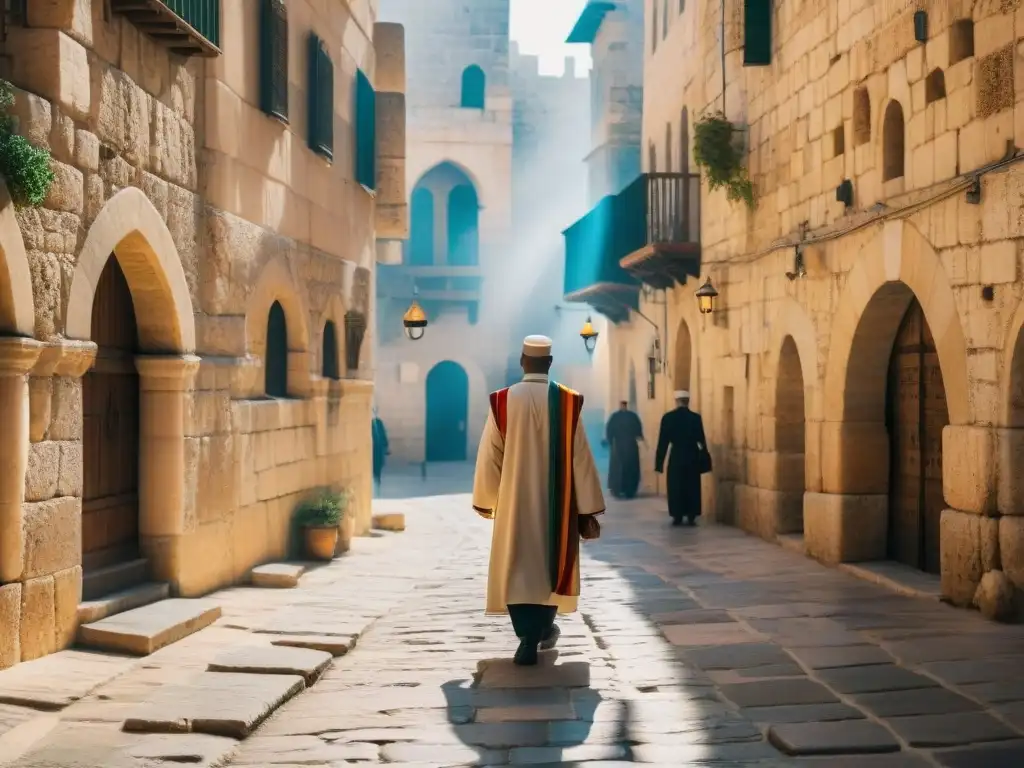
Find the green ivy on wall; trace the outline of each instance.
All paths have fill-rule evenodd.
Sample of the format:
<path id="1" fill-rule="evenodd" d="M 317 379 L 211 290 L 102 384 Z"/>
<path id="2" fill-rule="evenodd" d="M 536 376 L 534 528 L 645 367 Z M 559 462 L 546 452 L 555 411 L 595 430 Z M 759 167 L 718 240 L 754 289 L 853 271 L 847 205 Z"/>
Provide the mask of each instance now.
<path id="1" fill-rule="evenodd" d="M 14 131 L 14 119 L 7 113 L 14 104 L 14 91 L 10 83 L 0 80 L 0 176 L 4 177 L 13 202 L 18 206 L 39 206 L 45 201 L 55 177 L 50 162 L 50 154 L 47 150 L 33 146 L 27 139 Z"/>
<path id="2" fill-rule="evenodd" d="M 755 206 L 754 190 L 744 163 L 744 154 L 736 135 L 738 132 L 734 125 L 719 111 L 702 117 L 695 125 L 694 150 L 694 159 L 708 179 L 710 190 L 724 188 L 730 202 L 744 201 L 751 209 Z"/>

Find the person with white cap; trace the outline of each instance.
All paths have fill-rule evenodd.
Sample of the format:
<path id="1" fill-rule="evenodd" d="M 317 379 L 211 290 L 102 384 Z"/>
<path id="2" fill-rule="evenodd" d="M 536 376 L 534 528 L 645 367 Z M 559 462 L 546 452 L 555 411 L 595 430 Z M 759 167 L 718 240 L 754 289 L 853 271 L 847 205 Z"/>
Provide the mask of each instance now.
<path id="1" fill-rule="evenodd" d="M 536 665 L 539 651 L 554 647 L 560 633 L 554 622 L 556 615 L 576 612 L 580 590 L 579 561 L 579 538 L 597 538 L 601 529 L 595 516 L 606 510 L 600 479 L 581 419 L 584 396 L 549 379 L 552 340 L 544 336 L 529 336 L 524 340 L 520 363 L 524 373 L 522 381 L 490 394 L 490 408 L 477 456 L 472 505 L 480 516 L 494 521 L 487 585 L 486 614 L 508 614 L 520 643 L 513 660 L 519 665 Z"/>
<path id="2" fill-rule="evenodd" d="M 669 512 L 675 526 L 681 525 L 684 518 L 691 527 L 701 514 L 701 475 L 712 470 L 711 456 L 708 449 L 701 415 L 689 409 L 690 392 L 678 389 L 675 393 L 677 408 L 665 414 L 661 421 L 655 460 L 655 472 L 660 473 L 664 472 L 666 455 L 668 453 L 667 491 Z"/>

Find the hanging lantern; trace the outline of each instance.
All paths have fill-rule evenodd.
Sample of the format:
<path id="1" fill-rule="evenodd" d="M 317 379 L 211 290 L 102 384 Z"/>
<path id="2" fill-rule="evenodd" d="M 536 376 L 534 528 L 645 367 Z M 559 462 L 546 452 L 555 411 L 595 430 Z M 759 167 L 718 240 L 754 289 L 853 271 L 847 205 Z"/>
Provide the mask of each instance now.
<path id="1" fill-rule="evenodd" d="M 415 341 L 423 338 L 428 322 L 427 316 L 415 298 L 414 298 L 403 317 L 403 324 L 406 335 L 409 339 Z"/>
<path id="2" fill-rule="evenodd" d="M 710 275 L 704 283 L 695 293 L 698 303 L 699 310 L 701 314 L 710 314 L 714 311 L 715 305 L 715 300 L 719 294 L 712 284 Z"/>
<path id="3" fill-rule="evenodd" d="M 579 334 L 583 340 L 588 354 L 592 354 L 596 345 L 599 334 L 593 326 L 591 316 L 588 316 L 584 325 Z"/>

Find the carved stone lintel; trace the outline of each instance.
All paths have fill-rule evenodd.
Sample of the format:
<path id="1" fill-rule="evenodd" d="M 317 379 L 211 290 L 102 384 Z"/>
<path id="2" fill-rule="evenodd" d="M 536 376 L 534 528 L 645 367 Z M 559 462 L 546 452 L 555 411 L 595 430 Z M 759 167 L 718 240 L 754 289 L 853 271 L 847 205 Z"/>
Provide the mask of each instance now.
<path id="1" fill-rule="evenodd" d="M 42 344 L 34 339 L 21 337 L 0 337 L 0 375 L 17 376 L 27 374 L 36 363 L 43 348 Z"/>

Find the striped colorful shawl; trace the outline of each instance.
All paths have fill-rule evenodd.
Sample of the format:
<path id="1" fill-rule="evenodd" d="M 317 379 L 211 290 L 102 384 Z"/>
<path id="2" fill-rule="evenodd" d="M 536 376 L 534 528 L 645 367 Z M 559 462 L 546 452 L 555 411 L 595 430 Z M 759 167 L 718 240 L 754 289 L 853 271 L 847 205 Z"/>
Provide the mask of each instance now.
<path id="1" fill-rule="evenodd" d="M 573 445 L 584 400 L 581 394 L 552 381 L 549 385 L 548 392 L 550 432 L 549 452 L 549 558 L 552 593 L 562 596 L 578 596 L 579 592 L 574 576 L 579 554 L 579 536 L 573 473 Z M 490 394 L 490 403 L 499 430 L 504 440 L 507 424 L 507 406 L 508 388 Z"/>

